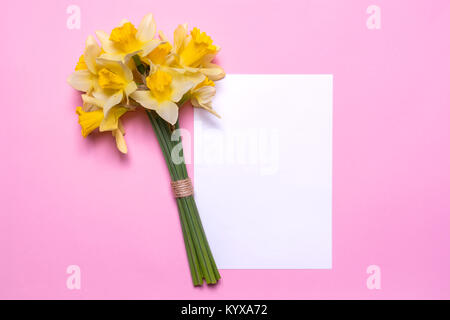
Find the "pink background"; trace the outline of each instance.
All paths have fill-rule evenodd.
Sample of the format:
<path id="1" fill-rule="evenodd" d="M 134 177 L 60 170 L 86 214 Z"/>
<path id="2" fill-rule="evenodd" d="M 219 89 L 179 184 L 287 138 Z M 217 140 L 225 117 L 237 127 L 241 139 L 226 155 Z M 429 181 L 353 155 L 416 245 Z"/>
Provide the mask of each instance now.
<path id="1" fill-rule="evenodd" d="M 33 2 L 16 0 L 3 3 L 1 64 L 2 120 L 0 127 L 1 160 L 0 175 L 0 298 L 48 298 L 71 299 L 88 298 L 203 299 L 398 298 L 450 298 L 450 148 L 450 85 L 450 1 L 363 0 L 327 1 L 235 1 L 123 1 L 61 0 Z M 109 133 L 85 139 L 81 137 L 74 110 L 80 103 L 79 95 L 65 83 L 83 49 L 85 38 L 99 28 L 109 31 L 124 17 L 137 24 L 146 12 L 153 12 L 159 27 L 170 35 L 178 23 L 187 22 L 207 31 L 223 49 L 218 60 L 228 73 L 330 73 L 334 75 L 333 234 L 333 270 L 222 270 L 223 280 L 217 287 L 192 288 L 175 204 L 171 197 L 168 174 L 149 123 L 142 112 L 127 115 L 125 121 L 129 155 L 120 156 Z M 380 5 L 382 12 L 382 30 L 368 30 L 366 8 L 372 4 Z M 381 290 L 367 290 L 366 269 L 371 263 L 381 267 Z M 66 268 L 73 264 L 81 266 L 82 290 L 68 290 Z M 66 9 L 71 3 L 81 7 L 81 30 L 68 30 Z M 192 130 L 192 111 L 187 109 L 182 112 L 182 125 Z"/>

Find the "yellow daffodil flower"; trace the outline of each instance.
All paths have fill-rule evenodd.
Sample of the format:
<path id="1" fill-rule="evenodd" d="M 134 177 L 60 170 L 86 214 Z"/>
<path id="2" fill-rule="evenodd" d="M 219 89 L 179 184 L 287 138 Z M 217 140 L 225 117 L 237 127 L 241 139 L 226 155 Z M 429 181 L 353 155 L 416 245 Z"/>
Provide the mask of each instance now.
<path id="1" fill-rule="evenodd" d="M 169 42 L 163 41 L 165 42 L 162 42 L 145 57 L 142 60 L 146 63 L 150 65 L 170 65 L 173 57 L 171 54 L 172 50 L 172 46 Z"/>
<path id="2" fill-rule="evenodd" d="M 98 128 L 101 132 L 110 131 L 115 138 L 118 149 L 124 153 L 128 152 L 124 137 L 124 131 L 119 117 L 134 107 L 129 105 L 136 102 L 145 108 L 153 110 L 166 121 L 173 125 L 178 121 L 178 107 L 190 99 L 192 106 L 202 108 L 220 117 L 212 108 L 212 101 L 216 91 L 214 81 L 222 79 L 225 75 L 224 69 L 212 63 L 220 49 L 206 33 L 194 28 L 189 32 L 186 24 L 178 26 L 174 33 L 173 45 L 160 30 L 159 39 L 155 39 L 156 25 L 152 15 L 148 14 L 142 20 L 137 29 L 130 21 L 123 20 L 118 27 L 114 28 L 109 35 L 102 31 L 96 33 L 101 45 L 91 36 L 87 38 L 84 52 L 79 58 L 74 71 L 68 79 L 68 83 L 77 90 L 82 91 L 83 106 L 76 109 L 82 129 L 82 135 L 86 136 Z M 137 54 L 141 59 L 130 59 Z"/>
<path id="3" fill-rule="evenodd" d="M 102 45 L 105 52 L 101 57 L 110 60 L 121 61 L 125 63 L 133 56 L 137 54 L 143 57 L 147 56 L 150 52 L 158 46 L 161 41 L 154 39 L 156 32 L 156 24 L 153 18 L 152 14 L 147 14 L 142 20 L 137 29 L 135 27 L 132 23 L 126 20 L 122 20 L 121 24 L 117 27 L 113 29 L 110 35 L 103 31 L 97 31 L 96 34 Z"/>
<path id="4" fill-rule="evenodd" d="M 101 53 L 101 49 L 97 42 L 92 36 L 88 36 L 86 43 L 85 50 L 83 54 L 80 58 L 75 68 L 75 72 L 71 74 L 67 80 L 70 85 L 77 90 L 81 91 L 86 92 L 93 90 L 96 84 L 95 80 L 96 81 L 98 70 L 96 62 L 97 57 L 99 57 Z"/>
<path id="5" fill-rule="evenodd" d="M 68 83 L 77 90 L 92 94 L 93 97 L 103 101 L 102 109 L 106 118 L 109 111 L 112 107 L 121 103 L 124 97 L 127 99 L 129 95 L 137 89 L 137 86 L 133 79 L 133 73 L 122 61 L 110 61 L 100 57 L 102 50 L 93 37 L 89 36 L 86 42 L 86 47 L 84 53 L 80 58 L 77 64 L 75 72 L 67 79 Z"/>
<path id="6" fill-rule="evenodd" d="M 199 83 L 204 80 L 204 76 L 201 74 L 192 75 L 189 77 L 184 76 L 176 72 L 172 72 L 168 69 L 164 70 L 158 69 L 146 78 L 146 83 L 149 90 L 137 90 L 129 96 L 145 108 L 153 110 L 166 121 L 173 125 L 175 124 L 178 118 L 178 108 L 177 103 L 181 100 L 183 96 Z"/>
<path id="7" fill-rule="evenodd" d="M 190 94 L 191 102 L 192 106 L 202 108 L 208 111 L 216 116 L 220 118 L 220 115 L 215 112 L 212 107 L 212 99 L 215 95 L 216 91 L 214 82 L 207 78 L 200 83 L 195 87 L 191 90 Z"/>
<path id="8" fill-rule="evenodd" d="M 177 57 L 177 61 L 180 67 L 192 72 L 198 71 L 202 73 L 210 79 L 215 81 L 222 79 L 225 75 L 224 70 L 219 66 L 211 62 L 220 50 L 220 46 L 213 45 L 213 41 L 205 32 L 201 32 L 198 28 L 195 28 L 188 34 L 187 24 L 179 25 L 174 32 L 174 43 L 173 50 Z"/>
<path id="9" fill-rule="evenodd" d="M 130 94 L 137 90 L 137 86 L 133 79 L 133 73 L 122 61 L 111 61 L 101 58 L 97 58 L 98 69 L 98 88 L 91 93 L 93 97 L 102 102 L 102 109 L 106 118 L 111 108 L 121 103 L 125 97 L 127 101 Z"/>
<path id="10" fill-rule="evenodd" d="M 95 98 L 83 95 L 84 106 L 75 108 L 78 115 L 78 121 L 82 128 L 81 132 L 83 137 L 87 137 L 91 132 L 98 128 L 100 132 L 111 131 L 113 137 L 115 137 L 118 150 L 123 153 L 127 153 L 127 147 L 124 138 L 125 131 L 119 118 L 126 113 L 129 109 L 122 106 L 117 106 L 113 107 L 106 118 L 105 118 L 102 110 L 94 105 L 99 103 Z M 85 111 L 87 104 L 89 109 L 95 108 L 90 111 Z"/>

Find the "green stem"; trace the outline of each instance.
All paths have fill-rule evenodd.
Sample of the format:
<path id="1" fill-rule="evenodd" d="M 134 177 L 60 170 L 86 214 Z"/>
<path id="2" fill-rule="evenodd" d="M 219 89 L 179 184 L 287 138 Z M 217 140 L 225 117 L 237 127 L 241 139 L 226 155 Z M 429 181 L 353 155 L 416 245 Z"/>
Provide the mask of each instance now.
<path id="1" fill-rule="evenodd" d="M 182 198 L 180 202 L 186 213 L 187 221 L 193 237 L 194 246 L 200 263 L 200 266 L 208 284 L 216 283 L 215 275 L 206 246 L 204 242 L 204 238 L 202 230 L 199 227 L 198 223 L 194 217 L 194 210 L 192 206 L 185 198 Z M 158 121 L 160 125 L 160 131 L 163 136 L 162 140 L 166 141 L 166 147 L 172 150 L 173 146 L 171 139 L 170 129 L 165 121 L 158 118 Z M 187 179 L 187 172 L 185 163 L 175 164 L 171 160 L 169 160 L 174 166 L 179 179 Z"/>
<path id="2" fill-rule="evenodd" d="M 186 198 L 188 202 L 190 205 L 191 211 L 193 214 L 193 216 L 196 221 L 198 226 L 200 230 L 199 234 L 204 238 L 202 240 L 206 247 L 207 254 L 212 265 L 212 267 L 216 280 L 219 280 L 221 277 L 219 273 L 213 256 L 208 242 L 206 236 L 200 217 L 198 211 L 194 198 L 191 196 Z M 182 169 L 184 178 L 188 177 L 187 169 L 184 162 L 183 161 Z M 184 159 L 184 152 L 182 148 L 181 151 L 181 155 Z M 179 124 L 177 121 L 176 125 L 176 129 L 179 129 Z"/>
<path id="3" fill-rule="evenodd" d="M 192 278 L 194 286 L 202 284 L 202 276 L 199 269 L 198 260 L 195 255 L 195 251 L 192 239 L 191 230 L 185 226 L 187 226 L 187 220 L 185 212 L 182 208 L 180 203 L 178 203 L 180 217 L 183 235 L 184 240 L 188 258 Z M 150 112 L 147 112 L 148 117 L 152 125 L 164 156 L 172 180 L 178 180 L 174 166 L 173 162 L 170 159 L 170 152 L 163 140 L 163 136 L 159 126 L 155 119 Z"/>
<path id="4" fill-rule="evenodd" d="M 189 264 L 194 285 L 201 285 L 204 277 L 208 284 L 214 284 L 220 279 L 220 275 L 218 271 L 208 243 L 193 196 L 183 198 L 178 198 L 177 201 L 183 233 Z M 175 181 L 188 178 L 187 170 L 185 163 L 175 164 L 172 160 L 171 155 L 171 151 L 177 142 L 171 142 L 171 130 L 167 123 L 156 115 L 152 110 L 146 112 L 153 127 L 165 159 L 172 180 Z M 181 150 L 181 156 L 183 156 L 183 150 Z M 176 128 L 180 127 L 177 122 Z"/>

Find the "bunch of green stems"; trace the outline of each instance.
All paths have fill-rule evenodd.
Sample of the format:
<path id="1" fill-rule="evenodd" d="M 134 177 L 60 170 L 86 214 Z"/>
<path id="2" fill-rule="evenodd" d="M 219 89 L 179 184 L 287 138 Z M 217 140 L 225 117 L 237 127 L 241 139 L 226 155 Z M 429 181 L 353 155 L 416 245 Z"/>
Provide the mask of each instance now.
<path id="1" fill-rule="evenodd" d="M 215 284 L 221 278 L 208 243 L 195 201 L 193 195 L 176 199 L 177 203 L 184 240 L 193 283 L 196 287 L 202 285 L 204 280 L 209 284 Z M 179 155 L 183 160 L 181 161 L 173 161 L 172 156 L 172 149 L 180 142 L 171 140 L 173 129 L 179 129 L 178 121 L 175 126 L 171 126 L 153 111 L 147 111 L 148 117 L 152 125 L 165 159 L 172 181 L 186 180 L 188 175 L 184 159 L 183 150 L 182 148 Z"/>

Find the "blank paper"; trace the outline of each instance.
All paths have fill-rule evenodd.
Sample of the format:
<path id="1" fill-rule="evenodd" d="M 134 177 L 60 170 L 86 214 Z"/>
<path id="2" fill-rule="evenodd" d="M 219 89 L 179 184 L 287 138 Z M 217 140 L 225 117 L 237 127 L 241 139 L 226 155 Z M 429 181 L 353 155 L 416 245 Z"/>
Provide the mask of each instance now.
<path id="1" fill-rule="evenodd" d="M 209 242 L 219 268 L 226 269 L 327 269 L 332 267 L 332 119 L 333 75 L 248 75 L 232 74 L 217 83 L 217 94 L 213 101 L 214 109 L 222 116 L 221 120 L 201 109 L 195 109 L 194 134 L 194 172 L 195 196 Z"/>

